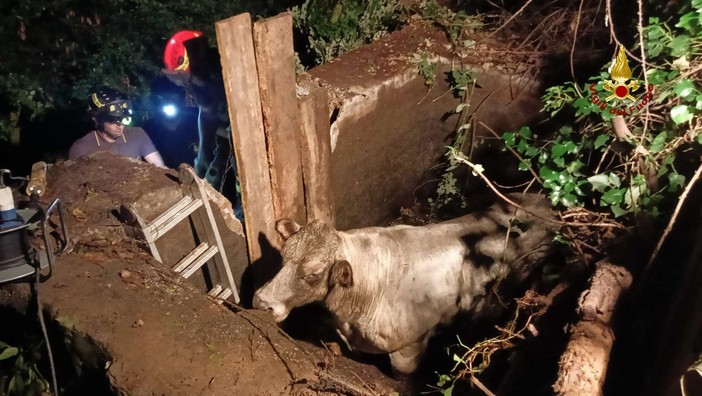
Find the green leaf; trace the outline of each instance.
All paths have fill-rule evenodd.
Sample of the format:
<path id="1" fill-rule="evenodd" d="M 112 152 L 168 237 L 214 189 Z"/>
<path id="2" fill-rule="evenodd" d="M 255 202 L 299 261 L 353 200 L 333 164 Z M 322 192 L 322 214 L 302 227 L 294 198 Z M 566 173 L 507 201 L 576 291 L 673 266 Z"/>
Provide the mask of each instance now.
<path id="1" fill-rule="evenodd" d="M 513 132 L 507 132 L 502 135 L 503 140 L 504 140 L 506 145 L 511 147 L 514 146 L 515 142 L 515 133 Z"/>
<path id="2" fill-rule="evenodd" d="M 661 178 L 667 174 L 670 169 L 669 170 L 668 164 L 662 163 L 661 164 L 658 169 L 656 177 Z"/>
<path id="3" fill-rule="evenodd" d="M 529 147 L 528 143 L 524 140 L 520 140 L 516 147 L 519 152 L 523 154 L 525 154 L 528 147 Z"/>
<path id="4" fill-rule="evenodd" d="M 440 374 L 439 377 L 439 379 L 437 383 L 437 386 L 442 387 L 447 383 L 453 381 L 453 379 L 451 376 L 444 374 Z"/>
<path id="5" fill-rule="evenodd" d="M 699 15 L 695 12 L 691 12 L 685 14 L 681 16 L 679 22 L 674 26 L 685 29 L 692 33 L 698 28 L 699 24 Z"/>
<path id="6" fill-rule="evenodd" d="M 561 199 L 561 203 L 566 207 L 570 208 L 576 206 L 576 205 L 578 201 L 576 196 L 572 194 L 565 194 Z"/>
<path id="7" fill-rule="evenodd" d="M 609 138 L 609 136 L 605 134 L 602 134 L 597 137 L 594 143 L 594 148 L 597 149 L 598 149 L 603 146 L 608 142 Z"/>
<path id="8" fill-rule="evenodd" d="M 611 208 L 612 212 L 615 216 L 615 217 L 619 217 L 629 212 L 628 210 L 622 208 L 618 205 L 613 205 L 609 208 Z"/>
<path id="9" fill-rule="evenodd" d="M 569 243 L 568 239 L 560 233 L 556 233 L 556 234 L 553 239 L 554 242 L 566 245 Z"/>
<path id="10" fill-rule="evenodd" d="M 690 79 L 686 79 L 680 81 L 674 86 L 673 91 L 679 97 L 684 99 L 686 98 L 695 92 L 695 85 Z"/>
<path id="11" fill-rule="evenodd" d="M 608 187 L 610 187 L 610 179 L 608 175 L 602 174 L 597 174 L 586 179 L 591 183 L 593 189 L 597 191 L 602 192 Z"/>
<path id="12" fill-rule="evenodd" d="M 647 30 L 648 36 L 648 40 L 653 41 L 659 40 L 665 36 L 665 31 L 659 26 L 658 25 L 657 21 L 656 23 L 652 22 L 653 18 L 652 17 L 649 21 L 650 25 L 648 29 Z"/>
<path id="13" fill-rule="evenodd" d="M 623 200 L 625 189 L 613 188 L 604 193 L 601 199 L 602 203 L 609 205 L 616 205 L 620 204 Z"/>
<path id="14" fill-rule="evenodd" d="M 580 170 L 584 165 L 584 163 L 579 160 L 575 160 L 570 162 L 567 167 L 567 171 L 571 173 L 571 180 L 574 174 L 576 176 L 580 175 L 579 169 Z"/>
<path id="15" fill-rule="evenodd" d="M 534 135 L 529 127 L 522 127 L 518 132 L 519 135 L 526 138 L 530 138 Z"/>
<path id="16" fill-rule="evenodd" d="M 693 114 L 689 110 L 688 105 L 677 105 L 672 108 L 670 112 L 672 120 L 677 124 L 681 124 L 689 121 L 693 118 Z"/>
<path id="17" fill-rule="evenodd" d="M 551 154 L 552 158 L 559 158 L 563 156 L 565 154 L 567 150 L 565 145 L 561 144 L 556 144 L 551 147 Z"/>
<path id="18" fill-rule="evenodd" d="M 600 114 L 603 121 L 608 121 L 615 117 L 615 114 L 610 113 L 609 111 L 602 111 Z"/>
<path id="19" fill-rule="evenodd" d="M 549 157 L 548 155 L 549 154 L 544 151 L 543 150 L 539 156 L 538 160 L 540 164 L 545 164 Z"/>
<path id="20" fill-rule="evenodd" d="M 57 317 L 56 320 L 58 322 L 64 327 L 69 329 L 73 329 L 76 325 L 77 321 L 70 317 L 66 316 L 60 316 L 62 317 Z"/>
<path id="21" fill-rule="evenodd" d="M 614 173 L 610 172 L 609 177 L 609 181 L 610 185 L 617 188 L 621 186 L 621 178 Z"/>
<path id="22" fill-rule="evenodd" d="M 641 185 L 635 185 L 625 191 L 624 197 L 624 201 L 627 207 L 632 209 L 640 207 L 639 202 L 641 195 L 645 193 L 648 190 L 645 184 Z"/>
<path id="23" fill-rule="evenodd" d="M 539 171 L 540 177 L 545 181 L 547 181 L 552 182 L 557 180 L 559 176 L 559 173 L 548 167 L 541 167 Z"/>
<path id="24" fill-rule="evenodd" d="M 0 354 L 0 361 L 8 359 L 11 357 L 15 356 L 19 353 L 19 349 L 16 347 L 6 347 Z"/>
<path id="25" fill-rule="evenodd" d="M 650 153 L 656 153 L 660 152 L 665 148 L 667 137 L 667 133 L 668 132 L 664 131 L 660 133 L 654 138 L 654 139 L 649 149 Z"/>
<path id="26" fill-rule="evenodd" d="M 25 382 L 20 373 L 18 373 L 13 376 L 12 382 L 11 380 L 11 385 L 15 390 L 18 394 L 24 394 L 25 390 Z"/>
<path id="27" fill-rule="evenodd" d="M 682 35 L 675 36 L 671 42 L 666 46 L 671 49 L 671 55 L 674 57 L 678 57 L 687 54 L 689 51 L 689 45 L 690 37 L 684 34 L 680 34 Z"/>
<path id="28" fill-rule="evenodd" d="M 536 147 L 529 145 L 526 150 L 525 155 L 529 157 L 533 157 L 538 153 L 538 149 Z"/>
<path id="29" fill-rule="evenodd" d="M 524 161 L 520 161 L 518 168 L 519 171 L 527 171 L 530 169 L 530 165 L 528 162 Z"/>
<path id="30" fill-rule="evenodd" d="M 662 84 L 665 80 L 665 76 L 662 71 L 658 69 L 650 68 L 648 71 L 647 75 L 649 83 L 654 85 L 655 86 Z"/>
<path id="31" fill-rule="evenodd" d="M 669 188 L 670 188 L 672 192 L 674 192 L 678 190 L 683 186 L 684 186 L 685 180 L 685 176 L 679 174 L 675 172 L 671 172 L 668 176 L 669 182 Z"/>
<path id="32" fill-rule="evenodd" d="M 589 97 L 583 97 L 576 99 L 573 103 L 573 105 L 576 109 L 576 116 L 583 115 L 588 115 L 592 113 L 594 109 L 600 109 L 593 104 L 592 104 Z"/>
<path id="33" fill-rule="evenodd" d="M 559 133 L 563 136 L 565 137 L 569 137 L 571 134 L 573 130 L 572 126 L 568 125 L 564 125 L 559 129 Z"/>
<path id="34" fill-rule="evenodd" d="M 573 141 L 567 141 L 565 144 L 565 149 L 566 149 L 568 153 L 573 154 L 577 152 L 578 151 L 578 147 L 577 146 Z"/>

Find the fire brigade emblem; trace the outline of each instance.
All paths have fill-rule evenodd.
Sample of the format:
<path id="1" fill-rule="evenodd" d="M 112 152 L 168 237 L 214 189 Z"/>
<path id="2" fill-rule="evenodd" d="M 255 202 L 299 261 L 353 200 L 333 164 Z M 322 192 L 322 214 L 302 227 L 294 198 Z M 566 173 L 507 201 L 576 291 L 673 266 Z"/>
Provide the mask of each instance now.
<path id="1" fill-rule="evenodd" d="M 609 102 L 615 98 L 622 101 L 629 100 L 636 103 L 637 99 L 630 94 L 639 89 L 640 85 L 639 81 L 635 79 L 631 79 L 632 75 L 632 71 L 629 67 L 624 48 L 621 44 L 617 56 L 609 70 L 611 76 L 611 80 L 604 80 L 604 89 L 611 94 L 604 101 Z"/>

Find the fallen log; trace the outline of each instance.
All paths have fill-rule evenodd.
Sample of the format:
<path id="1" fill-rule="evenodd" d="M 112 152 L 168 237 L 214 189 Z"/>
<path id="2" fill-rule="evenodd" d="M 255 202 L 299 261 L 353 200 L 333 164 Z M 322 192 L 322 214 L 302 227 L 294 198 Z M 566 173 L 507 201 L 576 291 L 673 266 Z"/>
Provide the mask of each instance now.
<path id="1" fill-rule="evenodd" d="M 597 263 L 595 272 L 591 280 L 591 287 L 584 291 L 579 298 L 578 311 L 581 317 L 580 321 L 572 328 L 569 342 L 559 362 L 559 372 L 553 388 L 556 395 L 563 396 L 590 395 L 601 395 L 610 353 L 614 338 L 610 322 L 616 304 L 620 296 L 631 285 L 632 277 L 626 269 L 610 263 L 605 259 Z"/>

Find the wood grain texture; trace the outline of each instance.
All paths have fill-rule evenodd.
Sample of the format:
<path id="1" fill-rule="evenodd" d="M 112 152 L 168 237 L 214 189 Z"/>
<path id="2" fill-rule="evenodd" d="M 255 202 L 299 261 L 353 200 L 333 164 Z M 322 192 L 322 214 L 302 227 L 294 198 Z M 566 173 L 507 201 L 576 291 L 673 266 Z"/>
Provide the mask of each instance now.
<path id="1" fill-rule="evenodd" d="M 248 12 L 216 23 L 217 38 L 232 130 L 232 138 L 242 193 L 242 201 L 245 218 L 246 237 L 250 264 L 263 256 L 260 241 L 263 236 L 274 246 L 278 245 L 278 237 L 274 228 L 275 216 L 273 205 L 262 112 L 252 34 L 252 24 Z"/>
<path id="2" fill-rule="evenodd" d="M 305 199 L 307 222 L 318 219 L 335 226 L 333 200 L 331 186 L 331 152 L 329 108 L 327 91 L 323 88 L 314 89 L 308 96 L 301 99 L 299 103 L 301 126 L 301 148 L 303 177 L 305 189 Z"/>
<path id="3" fill-rule="evenodd" d="M 299 141 L 299 117 L 296 92 L 295 67 L 295 59 L 293 43 L 292 18 L 288 12 L 254 23 L 253 31 L 264 127 L 265 131 L 274 207 L 276 219 L 289 218 L 299 222 L 304 222 L 305 218 L 304 194 Z"/>

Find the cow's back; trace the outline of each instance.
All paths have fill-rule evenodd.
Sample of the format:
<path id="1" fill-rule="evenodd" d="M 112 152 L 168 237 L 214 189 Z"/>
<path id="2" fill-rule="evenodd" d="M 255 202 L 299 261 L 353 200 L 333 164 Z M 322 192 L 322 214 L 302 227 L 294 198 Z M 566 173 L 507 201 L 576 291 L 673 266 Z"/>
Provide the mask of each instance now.
<path id="1" fill-rule="evenodd" d="M 523 234 L 518 237 L 512 236 L 511 219 L 515 214 L 518 221 L 533 222 L 533 217 L 502 204 L 497 204 L 484 211 L 477 212 L 448 221 L 424 226 L 397 226 L 385 228 L 375 227 L 338 232 L 341 242 L 340 258 L 348 260 L 353 269 L 354 288 L 362 285 L 364 298 L 372 299 L 370 307 L 353 323 L 341 323 L 348 337 L 363 339 L 365 344 L 380 351 L 396 351 L 432 332 L 436 325 L 452 319 L 458 311 L 482 309 L 480 303 L 484 298 L 488 284 L 511 271 L 509 259 L 543 241 L 548 234 L 542 226 L 536 226 L 532 229 L 544 231 L 531 240 Z"/>
<path id="2" fill-rule="evenodd" d="M 371 344 L 379 350 L 390 351 L 399 349 L 428 333 L 439 323 L 448 321 L 458 312 L 461 293 L 463 289 L 463 270 L 466 265 L 468 243 L 464 240 L 466 235 L 474 234 L 476 230 L 475 224 L 452 222 L 420 227 L 408 226 L 398 226 L 387 228 L 367 228 L 340 233 L 345 257 L 352 265 L 355 285 L 361 285 L 372 290 L 367 295 L 373 295 L 373 306 L 359 321 L 353 332 L 362 334 L 362 338 L 372 340 Z"/>

